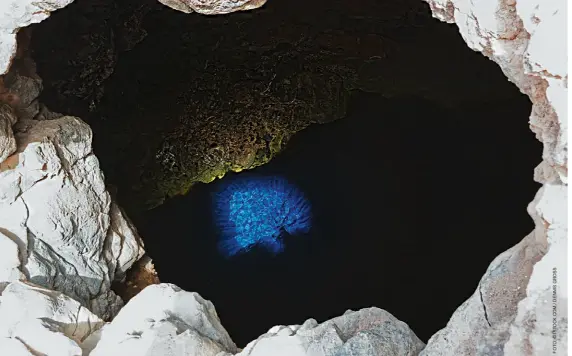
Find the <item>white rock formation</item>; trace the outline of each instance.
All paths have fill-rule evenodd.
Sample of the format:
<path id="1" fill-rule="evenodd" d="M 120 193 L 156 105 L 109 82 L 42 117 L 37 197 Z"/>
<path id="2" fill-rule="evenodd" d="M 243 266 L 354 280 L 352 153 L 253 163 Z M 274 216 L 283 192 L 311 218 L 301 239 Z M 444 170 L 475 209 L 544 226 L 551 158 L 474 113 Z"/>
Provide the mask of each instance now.
<path id="1" fill-rule="evenodd" d="M 530 120 L 530 126 L 544 146 L 542 173 L 538 178 L 542 183 L 558 180 L 567 183 L 567 87 L 566 0 L 557 0 L 546 2 L 535 0 L 487 0 L 476 2 L 460 0 L 427 0 L 435 17 L 445 22 L 456 23 L 462 36 L 472 50 L 479 51 L 497 63 L 503 72 L 521 91 L 529 96 L 533 104 Z"/>
<path id="2" fill-rule="evenodd" d="M 237 356 L 304 356 L 308 355 L 323 356 L 416 356 L 425 346 L 409 328 L 406 324 L 398 320 L 388 312 L 377 308 L 369 308 L 356 311 L 348 311 L 343 315 L 319 324 L 313 319 L 309 319 L 301 325 L 285 326 L 276 326 L 272 328 L 268 332 L 246 346 Z"/>
<path id="3" fill-rule="evenodd" d="M 124 273 L 143 253 L 141 242 L 134 229 L 116 205 L 112 203 L 96 158 L 91 149 L 91 130 L 85 123 L 71 116 L 53 120 L 22 122 L 16 135 L 19 151 L 12 157 L 15 167 L 0 171 L 0 229 L 3 241 L 7 238 L 19 248 L 17 252 L 13 245 L 0 251 L 3 270 L 0 274 L 9 278 L 0 282 L 8 282 L 20 277 L 14 271 L 14 266 L 19 264 L 25 278 L 36 284 L 60 291 L 77 300 L 101 317 L 110 319 L 119 309 L 123 303 L 110 289 L 112 280 L 123 278 Z M 19 257 L 19 263 L 13 261 Z"/>
<path id="4" fill-rule="evenodd" d="M 221 324 L 212 303 L 205 300 L 198 294 L 184 291 L 171 284 L 160 284 L 147 287 L 131 300 L 119 313 L 112 322 L 102 329 L 97 345 L 90 355 L 95 356 L 133 355 L 150 356 L 160 355 L 171 356 L 196 355 L 214 356 L 224 352 L 237 352 L 237 348 L 226 331 Z"/>
<path id="5" fill-rule="evenodd" d="M 76 301 L 59 292 L 43 288 L 24 282 L 13 282 L 6 287 L 0 297 L 0 349 L 3 355 L 28 355 L 81 356 L 83 352 L 80 346 L 89 335 L 103 326 L 104 322 Z"/>
<path id="6" fill-rule="evenodd" d="M 17 46 L 16 41 L 16 35 L 19 29 L 34 23 L 38 23 L 48 18 L 50 13 L 67 5 L 73 2 L 73 0 L 2 0 L 0 3 L 0 75 L 5 74 L 8 70 L 15 55 Z"/>
<path id="7" fill-rule="evenodd" d="M 207 15 L 224 14 L 239 11 L 252 10 L 260 7 L 265 4 L 267 0 L 191 0 L 157 0 L 161 3 L 176 10 L 186 13 L 196 12 Z"/>
<path id="8" fill-rule="evenodd" d="M 6 104 L 0 104 L 0 162 L 2 162 L 16 151 L 16 141 L 12 129 L 12 125 L 16 124 L 17 119 L 12 109 Z"/>
<path id="9" fill-rule="evenodd" d="M 451 23 L 456 23 L 463 38 L 473 50 L 479 51 L 497 63 L 505 74 L 521 91 L 529 96 L 533 104 L 529 125 L 544 145 L 543 160 L 535 172 L 535 179 L 544 185 L 528 208 L 536 226 L 535 230 L 520 243 L 497 257 L 489 267 L 474 295 L 457 310 L 445 328 L 432 337 L 422 355 L 534 355 L 565 354 L 567 347 L 567 279 L 566 260 L 567 232 L 567 108 L 566 0 L 545 2 L 534 0 L 487 0 L 476 2 L 457 0 L 427 0 L 436 18 Z M 553 272 L 556 278 L 553 283 Z"/>

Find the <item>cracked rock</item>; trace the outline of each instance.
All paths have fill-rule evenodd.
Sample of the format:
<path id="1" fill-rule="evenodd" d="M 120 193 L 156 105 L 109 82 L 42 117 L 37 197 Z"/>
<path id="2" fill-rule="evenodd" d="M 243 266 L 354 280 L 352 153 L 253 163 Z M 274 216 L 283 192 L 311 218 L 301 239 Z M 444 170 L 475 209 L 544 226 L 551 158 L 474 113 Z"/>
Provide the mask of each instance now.
<path id="1" fill-rule="evenodd" d="M 474 2 L 451 0 L 427 0 L 436 18 L 451 23 L 456 23 L 463 38 L 470 48 L 481 52 L 499 65 L 505 75 L 524 93 L 528 95 L 533 105 L 529 126 L 544 145 L 542 161 L 531 175 L 537 181 L 544 184 L 527 210 L 535 223 L 535 230 L 515 246 L 498 256 L 488 268 L 475 293 L 456 310 L 446 327 L 431 337 L 421 356 L 492 355 L 538 355 L 557 354 L 567 349 L 567 284 L 565 247 L 567 243 L 567 106 L 567 79 L 565 17 L 566 2 L 562 0 L 547 3 L 539 1 L 522 2 L 493 0 Z"/>
<path id="2" fill-rule="evenodd" d="M 11 355 L 59 355 L 82 356 L 82 350 L 81 345 L 84 339 L 104 324 L 102 320 L 74 300 L 63 294 L 55 291 L 39 287 L 29 283 L 17 281 L 10 284 L 5 288 L 0 298 L 0 350 Z"/>
<path id="3" fill-rule="evenodd" d="M 4 161 L 11 155 L 16 151 L 16 141 L 13 133 L 12 126 L 16 123 L 17 119 L 11 108 L 8 105 L 0 103 L 0 163 Z"/>
<path id="4" fill-rule="evenodd" d="M 26 278 L 36 284 L 65 293 L 104 319 L 110 318 L 121 308 L 122 302 L 110 289 L 114 280 L 123 278 L 125 272 L 143 253 L 142 243 L 135 229 L 111 199 L 105 187 L 103 174 L 100 170 L 98 161 L 91 151 L 91 129 L 79 119 L 71 117 L 63 117 L 55 120 L 27 121 L 20 126 L 16 136 L 18 143 L 17 166 L 0 172 L 0 231 L 18 246 L 22 270 Z M 12 251 L 8 260 L 12 260 L 16 252 Z"/>
<path id="5" fill-rule="evenodd" d="M 74 1 L 72 0 L 3 0 L 0 4 L 0 75 L 6 73 L 16 53 L 16 34 L 18 30 L 31 24 L 41 22 L 47 18 L 51 12 L 64 7 Z"/>
<path id="6" fill-rule="evenodd" d="M 209 15 L 230 13 L 232 12 L 250 10 L 258 8 L 262 6 L 266 3 L 266 0 L 210 0 L 206 1 L 202 0 L 158 0 L 163 4 L 176 10 L 186 13 L 196 12 Z"/>
<path id="7" fill-rule="evenodd" d="M 267 355 L 282 356 L 301 356 L 312 355 L 335 356 L 416 356 L 425 346 L 408 326 L 386 311 L 376 308 L 368 308 L 357 311 L 348 311 L 343 315 L 319 324 L 313 319 L 309 319 L 301 325 L 287 326 L 276 326 L 270 329 L 268 333 L 261 336 L 256 340 L 248 344 L 244 350 L 236 356 L 262 356 Z"/>
<path id="8" fill-rule="evenodd" d="M 99 339 L 97 345 L 89 356 L 132 355 L 144 355 L 179 356 L 190 355 L 213 356 L 237 352 L 237 348 L 226 331 L 221 324 L 212 303 L 205 300 L 196 293 L 186 292 L 171 284 L 160 284 L 147 287 L 127 303 L 111 323 L 107 324 L 95 337 Z"/>

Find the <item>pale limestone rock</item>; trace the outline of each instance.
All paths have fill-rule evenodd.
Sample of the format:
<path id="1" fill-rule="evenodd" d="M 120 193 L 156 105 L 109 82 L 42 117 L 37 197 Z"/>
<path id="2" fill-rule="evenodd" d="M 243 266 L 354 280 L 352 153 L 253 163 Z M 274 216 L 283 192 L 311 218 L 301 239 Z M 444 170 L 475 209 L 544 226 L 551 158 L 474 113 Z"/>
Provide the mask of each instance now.
<path id="1" fill-rule="evenodd" d="M 308 319 L 303 325 L 285 326 L 276 326 L 270 329 L 268 333 L 261 336 L 256 340 L 250 343 L 236 356 L 263 356 L 267 355 L 280 356 L 373 356 L 381 355 L 388 356 L 416 356 L 423 349 L 424 345 L 405 323 L 401 322 L 388 312 L 377 308 L 369 308 L 356 311 L 348 311 L 343 315 L 319 324 L 313 319 Z"/>
<path id="2" fill-rule="evenodd" d="M 16 339 L 25 344 L 28 349 L 32 350 L 36 353 L 40 353 L 44 355 L 81 356 L 83 352 L 77 342 L 66 336 L 63 332 L 64 327 L 48 319 L 40 318 L 39 319 L 29 320 L 19 323 L 17 328 L 14 333 Z"/>
<path id="3" fill-rule="evenodd" d="M 22 122 L 16 137 L 19 147 L 16 168 L 0 172 L 0 231 L 14 241 L 19 248 L 22 271 L 31 282 L 65 293 L 105 319 L 112 317 L 121 308 L 122 302 L 110 289 L 112 281 L 123 278 L 125 270 L 143 254 L 142 244 L 133 226 L 126 219 L 118 207 L 111 202 L 97 159 L 91 151 L 91 131 L 86 124 L 74 117 L 64 117 L 54 120 Z"/>
<path id="4" fill-rule="evenodd" d="M 487 0 L 476 2 L 457 0 L 425 0 L 430 6 L 435 17 L 450 23 L 456 23 L 462 36 L 471 49 L 481 52 L 497 63 L 503 72 L 521 91 L 529 96 L 533 104 L 530 120 L 531 128 L 544 144 L 543 158 L 564 183 L 567 178 L 567 93 L 566 18 L 566 0 L 558 0 L 547 2 L 535 0 L 510 1 L 498 0 Z"/>
<path id="5" fill-rule="evenodd" d="M 17 108 L 12 108 L 7 104 L 0 102 L 0 165 L 16 151 L 17 147 L 16 139 L 12 129 L 18 120 L 28 120 L 34 118 L 39 111 L 39 104 L 37 100 L 42 87 L 40 78 L 33 74 L 29 76 L 21 75 L 18 69 L 11 71 L 7 78 L 0 78 L 0 91 L 6 90 L 18 97 L 18 103 Z M 30 73 L 35 72 L 35 67 L 30 59 L 27 63 L 33 68 L 19 68 L 28 70 Z M 5 170 L 0 166 L 0 171 Z"/>
<path id="6" fill-rule="evenodd" d="M 144 254 L 143 245 L 135 227 L 116 203 L 112 201 L 109 213 L 110 217 L 110 224 L 106 240 L 105 248 L 106 258 L 110 272 L 115 276 L 114 280 L 123 280 L 128 269 Z"/>
<path id="7" fill-rule="evenodd" d="M 18 246 L 17 244 L 0 230 L 0 294 L 9 282 L 20 280 L 25 278 L 20 269 L 21 262 L 20 262 Z"/>
<path id="8" fill-rule="evenodd" d="M 552 208 L 562 206 L 567 200 L 566 188 L 560 185 L 545 185 L 538 193 L 528 209 L 537 226 L 535 230 L 521 242 L 496 258 L 490 266 L 482 279 L 476 292 L 456 311 L 446 327 L 431 338 L 420 356 L 439 355 L 477 355 L 481 356 L 522 355 L 545 355 L 552 354 L 552 316 L 553 295 L 556 299 L 557 311 L 556 350 L 564 354 L 566 349 L 567 321 L 567 281 L 565 276 L 566 230 L 559 226 L 546 229 L 545 225 L 560 224 L 566 221 L 566 210 Z M 557 293 L 552 295 L 552 267 L 564 276 L 557 276 Z"/>
<path id="9" fill-rule="evenodd" d="M 38 23 L 49 17 L 50 12 L 60 9 L 74 1 L 72 0 L 2 0 L 0 3 L 0 75 L 7 72 L 15 55 L 17 46 L 16 41 L 16 34 L 19 29 L 34 23 Z"/>
<path id="10" fill-rule="evenodd" d="M 163 4 L 176 10 L 186 13 L 196 12 L 207 15 L 224 14 L 239 11 L 251 10 L 263 6 L 267 0 L 189 0 L 158 0 Z"/>
<path id="11" fill-rule="evenodd" d="M 237 352 L 236 346 L 220 323 L 214 307 L 211 302 L 205 300 L 196 293 L 186 292 L 171 284 L 158 284 L 147 287 L 125 305 L 111 323 L 105 326 L 100 333 L 93 336 L 100 341 L 88 340 L 91 344 L 98 343 L 89 356 L 119 356 L 123 355 L 146 356 L 162 355 L 167 356 L 199 355 L 214 356 L 223 352 Z"/>
<path id="12" fill-rule="evenodd" d="M 2 347 L 2 351 L 8 355 L 15 356 L 36 356 L 20 341 L 16 339 L 8 338 L 0 338 L 0 347 Z"/>
<path id="13" fill-rule="evenodd" d="M 13 133 L 12 126 L 16 123 L 17 119 L 11 108 L 8 105 L 0 103 L 0 163 L 4 161 L 11 155 L 16 151 L 16 140 Z"/>
<path id="14" fill-rule="evenodd" d="M 421 356 L 436 355 L 502 355 L 503 346 L 508 338 L 506 331 L 516 314 L 518 302 L 526 296 L 526 286 L 535 264 L 545 253 L 546 245 L 537 239 L 533 232 L 515 246 L 501 254 L 491 263 L 473 295 L 459 307 L 449 321 L 447 326 L 431 337 Z"/>
<path id="15" fill-rule="evenodd" d="M 74 300 L 63 294 L 24 282 L 17 281 L 10 284 L 5 288 L 0 297 L 0 351 L 11 350 L 10 355 L 28 355 L 27 351 L 34 355 L 57 355 L 82 356 L 82 351 L 80 345 L 84 339 L 104 324 L 102 320 Z"/>
<path id="16" fill-rule="evenodd" d="M 529 212 L 536 222 L 537 227 L 534 233 L 537 240 L 547 243 L 547 251 L 540 261 L 534 265 L 534 269 L 526 288 L 526 298 L 519 302 L 515 320 L 510 326 L 510 337 L 505 347 L 505 354 L 510 355 L 543 355 L 550 354 L 565 355 L 567 350 L 567 324 L 568 282 L 566 256 L 567 252 L 567 186 L 546 184 L 537 195 L 537 203 L 533 202 L 529 208 Z"/>
<path id="17" fill-rule="evenodd" d="M 421 355 L 425 356 L 442 355 L 532 355 L 565 354 L 567 346 L 567 272 L 566 268 L 567 222 L 566 218 L 567 186 L 567 69 L 565 21 L 566 0 L 543 2 L 536 0 L 509 1 L 493 0 L 470 2 L 459 0 L 426 0 L 430 5 L 434 16 L 444 21 L 456 24 L 469 47 L 484 54 L 497 63 L 505 74 L 521 91 L 529 96 L 533 104 L 529 125 L 544 145 L 543 160 L 534 172 L 534 179 L 545 184 L 528 208 L 537 228 L 521 242 L 495 259 L 489 267 L 477 290 L 454 314 L 446 328 L 434 335 Z M 557 270 L 556 287 L 553 291 L 553 269 Z M 556 305 L 555 316 L 552 308 Z"/>

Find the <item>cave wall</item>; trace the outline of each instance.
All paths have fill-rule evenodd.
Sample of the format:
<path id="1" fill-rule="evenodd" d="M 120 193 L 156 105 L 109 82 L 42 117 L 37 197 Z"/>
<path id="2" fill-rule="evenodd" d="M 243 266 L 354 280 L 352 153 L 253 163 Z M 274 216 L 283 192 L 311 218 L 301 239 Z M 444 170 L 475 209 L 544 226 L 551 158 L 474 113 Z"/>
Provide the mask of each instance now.
<path id="1" fill-rule="evenodd" d="M 453 315 L 447 327 L 432 337 L 422 355 L 447 354 L 453 350 L 453 354 L 507 354 L 522 355 L 547 354 L 554 350 L 563 354 L 567 348 L 567 272 L 566 267 L 567 227 L 567 85 L 566 2 L 514 1 L 501 1 L 493 0 L 474 3 L 463 1 L 429 1 L 434 16 L 443 21 L 456 24 L 467 45 L 475 51 L 479 51 L 499 65 L 503 72 L 534 103 L 529 123 L 531 129 L 544 146 L 542 161 L 535 170 L 534 179 L 544 185 L 527 208 L 536 225 L 535 230 L 517 245 L 500 255 L 492 262 L 473 295 Z"/>
<path id="2" fill-rule="evenodd" d="M 349 93 L 358 90 L 378 93 L 385 97 L 413 96 L 426 98 L 446 107 L 477 106 L 486 101 L 505 101 L 522 96 L 500 72 L 494 63 L 466 48 L 462 38 L 449 26 L 444 26 L 430 17 L 427 4 L 414 0 L 382 2 L 375 0 L 360 0 L 359 4 L 337 1 L 316 0 L 308 4 L 302 0 L 276 1 L 256 12 L 243 12 L 228 16 L 190 16 L 170 9 L 153 0 L 95 0 L 74 3 L 34 29 L 30 49 L 44 86 L 39 100 L 52 110 L 82 118 L 94 131 L 94 150 L 106 175 L 106 183 L 117 188 L 117 200 L 132 218 L 174 196 L 185 193 L 197 182 L 206 183 L 231 171 L 251 169 L 267 162 L 285 147 L 293 134 L 313 124 L 333 121 L 346 115 Z M 449 71 L 427 71 L 425 67 L 449 66 Z M 74 28 L 74 36 L 68 36 L 69 28 Z"/>
<path id="3" fill-rule="evenodd" d="M 32 355 L 31 351 L 82 353 L 95 348 L 92 354 L 118 354 L 128 344 L 133 354 L 181 354 L 187 350 L 200 350 L 201 354 L 227 355 L 238 351 L 220 324 L 212 305 L 196 295 L 166 284 L 148 287 L 127 304 L 112 323 L 104 324 L 103 320 L 117 314 L 121 303 L 111 290 L 111 281 L 122 278 L 125 272 L 142 254 L 142 244 L 135 230 L 105 189 L 97 159 L 91 151 L 91 130 L 80 119 L 48 113 L 35 100 L 42 82 L 27 64 L 17 65 L 16 34 L 18 29 L 47 18 L 50 12 L 67 5 L 72 1 L 11 1 L 0 3 L 0 73 L 6 73 L 6 88 L 22 97 L 22 105 L 17 111 L 4 104 L 0 113 L 0 245 L 0 287 L 0 347 L 10 347 L 14 355 Z M 566 257 L 567 235 L 567 79 L 565 31 L 565 0 L 550 2 L 489 0 L 476 3 L 441 0 L 428 2 L 435 16 L 440 20 L 456 24 L 469 47 L 482 53 L 498 64 L 505 74 L 534 103 L 529 125 L 544 145 L 542 161 L 531 176 L 543 185 L 527 209 L 537 227 L 518 244 L 500 255 L 491 263 L 473 295 L 454 313 L 446 328 L 433 335 L 421 355 L 543 355 L 555 350 L 565 354 L 567 313 Z M 396 355 L 418 354 L 422 347 L 407 326 L 376 308 L 344 315 L 319 325 L 311 319 L 300 326 L 276 327 L 245 348 L 242 354 L 255 355 L 278 349 L 289 350 L 288 355 L 305 355 L 308 350 L 324 353 L 375 355 L 385 347 L 380 338 L 389 337 L 395 348 L 389 351 Z M 214 13 L 232 11 L 227 2 L 210 2 L 205 11 L 193 7 L 194 1 L 172 1 L 170 7 Z M 238 9 L 260 6 L 262 2 L 236 2 Z M 553 299 L 556 303 L 556 324 L 563 326 L 553 330 Z M 155 311 L 143 311 L 151 302 L 156 305 Z M 142 320 L 139 314 L 151 313 L 148 319 Z M 553 276 L 558 283 L 553 291 Z"/>

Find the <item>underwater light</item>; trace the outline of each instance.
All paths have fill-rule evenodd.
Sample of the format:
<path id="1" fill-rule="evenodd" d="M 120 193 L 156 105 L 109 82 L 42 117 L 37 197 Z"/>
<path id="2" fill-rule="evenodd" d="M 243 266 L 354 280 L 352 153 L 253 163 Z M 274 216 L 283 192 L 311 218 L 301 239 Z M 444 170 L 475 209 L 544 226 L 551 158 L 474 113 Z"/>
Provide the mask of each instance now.
<path id="1" fill-rule="evenodd" d="M 256 245 L 262 246 L 275 255 L 284 250 L 283 238 L 286 233 L 290 235 L 298 235 L 308 233 L 311 227 L 311 206 L 301 191 L 282 177 L 261 177 L 248 175 L 235 178 L 228 183 L 218 192 L 214 194 L 215 220 L 221 236 L 218 246 L 220 252 L 227 257 L 247 252 Z"/>

